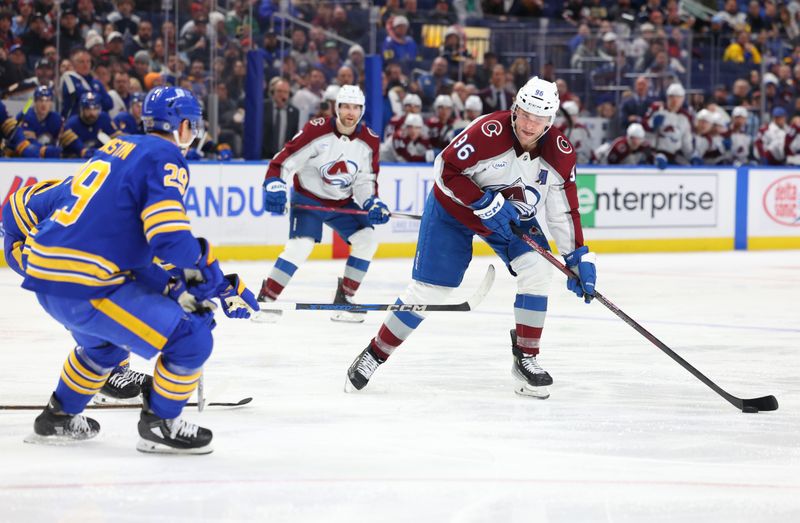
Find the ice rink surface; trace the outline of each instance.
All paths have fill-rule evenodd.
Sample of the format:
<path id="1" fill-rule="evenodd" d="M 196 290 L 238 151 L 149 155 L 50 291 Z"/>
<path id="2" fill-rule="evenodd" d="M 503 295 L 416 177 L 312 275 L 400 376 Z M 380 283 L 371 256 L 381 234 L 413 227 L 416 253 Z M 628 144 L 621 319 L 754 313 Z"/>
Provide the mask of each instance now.
<path id="1" fill-rule="evenodd" d="M 744 398 L 775 394 L 781 409 L 752 415 L 739 412 L 598 303 L 585 305 L 565 290 L 561 275 L 554 276 L 540 362 L 555 377 L 550 399 L 543 401 L 514 395 L 508 330 L 513 327 L 514 280 L 502 266 L 487 299 L 472 313 L 433 313 L 358 394 L 343 394 L 345 370 L 378 329 L 384 313 L 370 313 L 364 325 L 334 324 L 324 312 L 286 312 L 280 324 L 267 325 L 218 317 L 215 350 L 206 367 L 206 388 L 209 401 L 234 401 L 250 395 L 255 400 L 243 409 L 187 409 L 185 417 L 213 429 L 215 452 L 207 456 L 153 456 L 136 452 L 138 410 L 90 411 L 103 427 L 98 439 L 64 448 L 23 444 L 37 412 L 0 411 L 0 521 L 65 521 L 464 522 L 800 522 L 800 251 L 624 255 L 601 255 L 598 264 L 598 290 L 727 391 Z M 9 269 L 0 270 L 2 356 L 0 368 L 0 404 L 45 403 L 72 343 L 68 333 L 46 315 Z M 310 262 L 300 269 L 282 298 L 290 301 L 330 302 L 343 261 Z M 411 260 L 375 260 L 358 297 L 360 302 L 392 302 L 409 281 Z M 238 271 L 255 291 L 271 263 L 223 263 L 225 272 Z M 476 258 L 454 300 L 468 297 L 494 258 Z M 153 364 L 134 357 L 133 368 L 150 371 Z"/>

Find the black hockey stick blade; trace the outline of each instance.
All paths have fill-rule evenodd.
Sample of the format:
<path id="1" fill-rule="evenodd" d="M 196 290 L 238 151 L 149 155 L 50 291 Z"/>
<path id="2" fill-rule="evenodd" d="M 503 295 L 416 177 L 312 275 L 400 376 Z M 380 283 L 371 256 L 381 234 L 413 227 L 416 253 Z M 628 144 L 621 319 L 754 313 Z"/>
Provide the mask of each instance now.
<path id="1" fill-rule="evenodd" d="M 489 265 L 481 282 L 472 296 L 462 303 L 452 304 L 346 304 L 320 303 L 306 303 L 284 302 L 278 301 L 266 303 L 262 305 L 265 310 L 299 310 L 332 311 L 367 312 L 372 311 L 392 311 L 399 312 L 403 311 L 422 312 L 453 312 L 474 310 L 485 297 L 493 285 L 495 277 L 495 269 L 493 265 Z"/>
<path id="2" fill-rule="evenodd" d="M 100 410 L 119 409 L 138 409 L 142 408 L 142 403 L 124 404 L 115 404 L 105 403 L 103 404 L 91 404 L 86 406 L 86 409 Z M 227 407 L 231 408 L 240 407 L 249 404 L 254 399 L 251 397 L 243 398 L 236 402 L 209 402 L 204 405 L 207 407 Z M 0 405 L 0 410 L 43 410 L 46 405 Z M 197 407 L 197 402 L 191 402 L 184 405 L 187 407 Z"/>
<path id="3" fill-rule="evenodd" d="M 750 399 L 742 399 L 732 395 L 723 389 L 684 359 L 604 296 L 596 290 L 594 298 L 605 306 L 612 312 L 685 369 L 731 404 L 743 412 L 748 413 L 777 410 L 778 406 L 777 400 L 773 395 Z M 575 274 L 549 252 L 536 243 L 528 234 L 526 230 L 512 223 L 511 227 L 514 233 L 527 244 L 569 278 L 578 278 Z"/>

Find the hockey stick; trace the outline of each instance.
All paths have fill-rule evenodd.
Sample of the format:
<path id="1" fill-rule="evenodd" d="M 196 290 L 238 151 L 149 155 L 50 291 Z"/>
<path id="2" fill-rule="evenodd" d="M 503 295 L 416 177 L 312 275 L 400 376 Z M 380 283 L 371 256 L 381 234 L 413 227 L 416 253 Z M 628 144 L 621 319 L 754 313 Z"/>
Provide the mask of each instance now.
<path id="1" fill-rule="evenodd" d="M 267 310 L 311 310 L 322 311 L 327 310 L 357 312 L 380 311 L 391 311 L 400 312 L 404 311 L 419 312 L 439 312 L 470 311 L 475 309 L 488 293 L 493 284 L 495 276 L 495 270 L 493 265 L 489 265 L 480 285 L 469 299 L 461 303 L 453 304 L 343 304 L 317 303 L 273 302 L 265 303 L 261 306 Z"/>
<path id="2" fill-rule="evenodd" d="M 595 298 L 622 320 L 633 328 L 676 362 L 702 382 L 738 409 L 746 413 L 753 413 L 761 411 L 772 411 L 778 409 L 778 400 L 772 395 L 748 399 L 744 399 L 733 396 L 724 390 L 662 342 L 658 338 L 643 327 L 600 293 L 595 290 Z M 549 252 L 540 246 L 522 228 L 513 224 L 511 226 L 515 234 L 569 278 L 578 278 L 575 274 Z"/>
<path id="3" fill-rule="evenodd" d="M 297 209 L 324 212 L 332 212 L 344 214 L 363 215 L 367 215 L 368 211 L 364 210 L 347 208 L 327 207 L 321 207 L 312 205 L 300 204 L 293 204 L 292 207 Z M 416 220 L 420 220 L 423 216 L 399 212 L 391 212 L 391 216 L 401 218 Z"/>
<path id="4" fill-rule="evenodd" d="M 86 406 L 86 409 L 127 409 L 142 408 L 142 404 L 107 404 L 91 404 Z M 204 405 L 208 407 L 240 407 L 248 404 L 254 399 L 251 397 L 243 398 L 236 402 L 209 402 Z M 43 410 L 46 405 L 0 405 L 0 410 Z M 187 407 L 194 407 L 199 404 L 192 402 L 185 405 Z"/>

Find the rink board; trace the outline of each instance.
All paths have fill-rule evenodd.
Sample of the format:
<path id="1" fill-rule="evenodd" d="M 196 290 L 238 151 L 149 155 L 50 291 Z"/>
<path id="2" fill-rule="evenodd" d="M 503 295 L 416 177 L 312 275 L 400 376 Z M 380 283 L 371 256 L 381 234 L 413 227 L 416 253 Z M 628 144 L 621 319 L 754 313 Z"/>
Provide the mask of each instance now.
<path id="1" fill-rule="evenodd" d="M 788 169 L 708 168 L 672 168 L 664 172 L 653 168 L 584 166 L 578 169 L 579 202 L 587 243 L 597 252 L 633 252 L 792 248 L 800 248 L 800 171 Z M 185 196 L 185 206 L 196 235 L 210 238 L 222 259 L 261 259 L 277 257 L 288 234 L 288 216 L 271 216 L 263 211 L 262 184 L 266 162 L 191 163 L 191 184 Z M 384 164 L 379 179 L 380 195 L 392 211 L 421 215 L 425 199 L 434 186 L 433 168 L 426 164 Z M 43 179 L 62 178 L 74 173 L 81 161 L 36 161 L 14 160 L 4 162 L 0 186 L 5 201 L 14 189 Z M 419 221 L 393 218 L 388 224 L 376 228 L 380 245 L 377 257 L 409 257 L 414 255 Z M 312 258 L 325 259 L 334 257 L 334 240 L 329 228 L 324 228 L 323 239 L 312 254 Z M 489 247 L 476 238 L 475 255 L 491 254 Z"/>

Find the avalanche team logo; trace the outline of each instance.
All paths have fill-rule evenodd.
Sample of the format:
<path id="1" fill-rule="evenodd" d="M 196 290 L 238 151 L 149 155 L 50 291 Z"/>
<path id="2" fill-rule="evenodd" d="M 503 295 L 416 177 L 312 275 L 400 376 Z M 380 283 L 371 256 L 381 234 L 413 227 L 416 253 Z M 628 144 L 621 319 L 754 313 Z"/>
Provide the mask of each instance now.
<path id="1" fill-rule="evenodd" d="M 570 154 L 573 150 L 572 146 L 563 136 L 559 136 L 556 141 L 556 145 L 561 152 L 565 154 Z"/>
<path id="2" fill-rule="evenodd" d="M 330 162 L 322 166 L 320 170 L 324 182 L 329 185 L 343 189 L 350 187 L 353 182 L 354 176 L 358 171 L 358 166 L 354 161 L 342 159 Z"/>
<path id="3" fill-rule="evenodd" d="M 503 128 L 501 123 L 496 120 L 490 120 L 482 123 L 481 128 L 482 132 L 488 137 L 499 136 L 501 133 Z"/>
<path id="4" fill-rule="evenodd" d="M 507 201 L 511 202 L 520 214 L 521 218 L 525 219 L 535 216 L 536 212 L 536 206 L 541 199 L 541 195 L 537 189 L 525 184 L 521 178 L 519 178 L 508 186 L 500 185 L 484 187 L 485 189 L 497 192 L 499 191 Z"/>

